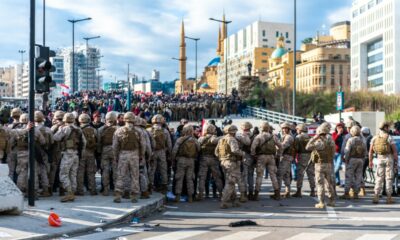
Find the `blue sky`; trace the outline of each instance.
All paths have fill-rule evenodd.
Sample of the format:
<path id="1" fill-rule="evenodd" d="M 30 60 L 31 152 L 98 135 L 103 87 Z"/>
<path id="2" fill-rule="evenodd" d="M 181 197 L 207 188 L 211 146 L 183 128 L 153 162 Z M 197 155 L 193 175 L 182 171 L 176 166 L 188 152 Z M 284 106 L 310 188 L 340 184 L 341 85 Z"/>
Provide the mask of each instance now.
<path id="1" fill-rule="evenodd" d="M 179 55 L 179 42 L 180 22 L 184 18 L 186 34 L 193 37 L 199 37 L 198 68 L 199 74 L 203 71 L 203 67 L 215 56 L 218 24 L 207 19 L 211 17 L 220 18 L 224 10 L 228 19 L 233 21 L 229 26 L 229 33 L 233 33 L 257 20 L 280 22 L 293 22 L 293 0 L 176 0 L 46 0 L 47 7 L 46 16 L 46 44 L 54 49 L 71 46 L 72 42 L 72 26 L 66 19 L 92 17 L 93 20 L 76 24 L 75 44 L 84 43 L 83 37 L 88 37 L 101 35 L 101 39 L 92 40 L 92 44 L 100 48 L 102 52 L 102 67 L 107 68 L 103 73 L 105 80 L 112 79 L 114 75 L 119 79 L 125 79 L 127 64 L 131 64 L 131 72 L 149 79 L 152 69 L 157 69 L 161 71 L 161 81 L 168 81 L 177 78 L 178 62 L 170 59 Z M 19 49 L 28 50 L 29 42 L 29 0 L 0 0 L 0 66 L 7 66 L 20 61 Z M 317 31 L 328 31 L 330 25 L 335 22 L 350 19 L 351 0 L 297 0 L 298 8 L 298 36 L 299 42 L 306 37 L 314 36 Z M 36 43 L 42 43 L 42 0 L 36 0 Z M 194 42 L 188 40 L 187 44 L 188 70 L 188 76 L 194 76 Z"/>

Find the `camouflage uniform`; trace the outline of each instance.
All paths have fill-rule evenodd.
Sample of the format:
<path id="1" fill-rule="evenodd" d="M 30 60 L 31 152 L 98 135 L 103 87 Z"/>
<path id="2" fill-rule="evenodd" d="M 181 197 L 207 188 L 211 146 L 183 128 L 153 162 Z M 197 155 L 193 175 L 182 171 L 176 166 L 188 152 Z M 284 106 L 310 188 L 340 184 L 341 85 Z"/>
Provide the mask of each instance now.
<path id="1" fill-rule="evenodd" d="M 247 183 L 248 185 L 248 170 L 251 163 L 252 165 L 252 160 L 251 156 L 244 151 L 245 155 L 242 162 L 241 163 L 241 176 L 240 180 L 238 184 L 240 193 L 241 193 L 240 202 L 246 202 L 247 198 L 246 193 L 248 188 Z M 237 140 L 239 144 L 239 148 L 243 150 L 247 148 L 248 149 L 251 144 L 251 140 L 248 133 L 237 133 L 235 137 Z"/>
<path id="2" fill-rule="evenodd" d="M 219 140 L 219 141 L 214 154 L 218 157 L 221 162 L 222 167 L 224 171 L 225 177 L 225 184 L 222 195 L 221 202 L 221 208 L 228 208 L 228 202 L 232 202 L 234 206 L 239 206 L 235 201 L 235 184 L 239 184 L 241 176 L 240 169 L 240 163 L 245 154 L 239 147 L 239 143 L 234 136 L 237 131 L 237 127 L 233 125 L 227 125 L 224 130 L 229 133 Z"/>
<path id="3" fill-rule="evenodd" d="M 74 201 L 75 197 L 74 193 L 77 187 L 77 174 L 79 163 L 79 153 L 85 150 L 86 141 L 81 129 L 74 125 L 75 120 L 75 116 L 71 113 L 66 113 L 63 120 L 66 124 L 58 129 L 54 136 L 54 141 L 62 141 L 62 157 L 60 165 L 60 180 L 65 190 L 69 193 L 60 200 L 63 202 L 70 201 Z"/>
<path id="4" fill-rule="evenodd" d="M 54 188 L 56 180 L 57 173 L 59 169 L 61 160 L 61 141 L 54 141 L 52 146 L 51 149 L 51 160 L 49 178 L 49 184 L 51 188 Z M 51 130 L 53 135 L 58 131 L 59 127 L 63 125 L 64 124 L 62 121 L 64 114 L 64 112 L 60 111 L 56 111 L 54 114 L 52 122 L 53 122 L 53 127 L 52 125 Z M 60 189 L 60 195 L 63 195 L 64 190 L 61 186 Z"/>
<path id="5" fill-rule="evenodd" d="M 145 130 L 146 124 L 146 120 L 138 117 L 135 120 L 135 124 L 136 130 L 140 132 L 144 137 L 145 139 L 144 148 L 145 154 L 145 158 L 139 163 L 140 167 L 140 176 L 139 178 L 141 194 L 141 198 L 148 198 L 149 196 L 149 177 L 148 172 L 147 165 L 150 161 L 150 158 L 152 154 L 152 150 L 154 147 L 154 141 L 151 136 L 149 132 Z"/>
<path id="6" fill-rule="evenodd" d="M 9 169 L 9 174 L 10 178 L 14 181 L 16 177 L 15 170 L 16 170 L 17 160 L 17 153 L 15 149 L 11 147 L 11 151 L 7 154 L 7 162 Z M 7 126 L 10 129 L 21 129 L 22 125 L 19 121 L 19 118 L 22 113 L 22 112 L 19 108 L 15 108 L 11 110 L 11 117 L 13 118 L 13 122 Z"/>
<path id="7" fill-rule="evenodd" d="M 184 177 L 186 177 L 186 181 L 188 197 L 188 201 L 192 203 L 192 198 L 194 191 L 194 172 L 195 162 L 200 151 L 200 146 L 197 140 L 193 136 L 193 127 L 190 125 L 185 125 L 182 131 L 183 136 L 177 139 L 177 140 L 172 151 L 171 157 L 172 161 L 176 164 L 176 171 L 175 176 L 176 182 L 175 189 L 176 197 L 175 201 L 178 202 L 180 201 L 180 197 L 182 190 L 182 188 Z"/>
<path id="8" fill-rule="evenodd" d="M 137 198 L 140 193 L 139 178 L 139 162 L 144 160 L 144 145 L 142 141 L 141 141 L 144 137 L 134 126 L 135 117 L 132 112 L 127 112 L 124 116 L 125 125 L 117 130 L 114 135 L 113 142 L 114 155 L 117 160 L 118 164 L 117 179 L 115 189 L 116 195 L 114 202 L 121 202 L 121 195 L 124 190 L 124 184 L 125 178 L 130 177 L 130 181 L 131 202 L 137 202 Z"/>
<path id="9" fill-rule="evenodd" d="M 280 188 L 283 180 L 285 187 L 285 195 L 286 197 L 290 197 L 290 189 L 291 181 L 290 176 L 291 168 L 291 164 L 293 160 L 294 152 L 294 138 L 289 134 L 283 134 L 281 143 L 282 145 L 282 157 L 281 157 L 278 169 L 278 184 Z M 290 125 L 286 123 L 285 122 L 282 126 L 283 129 L 285 127 L 290 129 Z"/>
<path id="10" fill-rule="evenodd" d="M 321 208 L 325 207 L 325 186 L 327 182 L 327 186 L 329 201 L 328 206 L 335 206 L 335 202 L 334 183 L 332 176 L 333 167 L 332 163 L 335 152 L 335 144 L 332 138 L 325 136 L 329 133 L 329 129 L 318 127 L 317 131 L 317 135 L 310 140 L 307 145 L 305 150 L 312 151 L 312 158 L 315 165 L 315 170 L 317 186 L 317 192 L 319 203 L 314 206 L 317 208 Z"/>
<path id="11" fill-rule="evenodd" d="M 268 171 L 272 184 L 275 194 L 271 197 L 279 201 L 280 195 L 280 186 L 277 179 L 277 169 L 275 159 L 276 152 L 280 153 L 282 146 L 281 144 L 275 135 L 269 133 L 269 126 L 266 122 L 261 125 L 262 132 L 256 136 L 251 146 L 251 155 L 255 157 L 256 161 L 256 184 L 255 189 L 254 200 L 258 201 L 258 195 L 261 190 L 261 186 L 266 166 Z"/>
<path id="12" fill-rule="evenodd" d="M 207 129 L 214 129 L 207 131 L 206 135 L 199 138 L 198 140 L 201 147 L 200 161 L 199 176 L 199 184 L 198 188 L 199 192 L 198 199 L 200 200 L 203 198 L 205 189 L 205 183 L 207 176 L 208 169 L 211 169 L 211 174 L 214 179 L 217 189 L 221 197 L 223 188 L 222 181 L 221 172 L 219 168 L 219 162 L 215 155 L 215 149 L 218 143 L 219 139 L 215 134 L 215 126 L 211 125 L 207 125 Z"/>

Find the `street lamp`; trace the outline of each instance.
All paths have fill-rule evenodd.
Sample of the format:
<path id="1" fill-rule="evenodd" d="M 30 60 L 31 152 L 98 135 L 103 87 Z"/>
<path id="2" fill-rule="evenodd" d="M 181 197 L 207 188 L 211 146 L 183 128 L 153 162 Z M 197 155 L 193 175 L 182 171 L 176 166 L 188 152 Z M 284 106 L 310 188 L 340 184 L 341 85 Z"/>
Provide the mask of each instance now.
<path id="1" fill-rule="evenodd" d="M 97 73 L 97 78 L 99 87 L 102 88 L 102 86 L 100 86 L 100 71 L 104 71 L 107 69 L 104 68 L 100 68 L 102 69 L 96 69 Z"/>
<path id="2" fill-rule="evenodd" d="M 184 59 L 172 57 L 171 59 L 173 60 L 180 61 L 186 61 L 187 59 L 187 57 L 184 58 Z M 181 82 L 181 92 L 183 95 L 183 89 L 184 91 L 183 86 L 183 82 Z"/>
<path id="3" fill-rule="evenodd" d="M 219 22 L 225 24 L 225 29 L 226 33 L 224 33 L 226 37 L 225 52 L 225 94 L 227 98 L 228 92 L 227 84 L 228 82 L 228 76 L 227 71 L 228 59 L 227 61 L 228 53 L 228 39 L 229 41 L 228 34 L 228 24 L 232 22 L 233 21 L 220 20 L 212 18 L 209 18 L 209 20 Z"/>
<path id="4" fill-rule="evenodd" d="M 89 74 L 88 75 L 89 66 L 88 68 L 89 62 L 89 57 L 88 44 L 89 40 L 96 39 L 100 38 L 102 36 L 97 36 L 93 37 L 86 37 L 82 39 L 86 40 L 86 79 L 87 77 L 86 82 L 86 88 L 87 92 L 89 90 L 88 88 L 88 84 Z"/>
<path id="5" fill-rule="evenodd" d="M 189 39 L 195 41 L 195 93 L 197 93 L 197 48 L 198 50 L 197 46 L 197 42 L 201 39 L 199 38 L 194 38 L 187 36 L 184 37 L 187 39 Z"/>
<path id="6" fill-rule="evenodd" d="M 74 19 L 66 20 L 71 23 L 72 23 L 72 89 L 74 93 L 77 89 L 76 84 L 77 86 L 77 84 L 75 80 L 75 64 L 74 49 L 75 27 L 75 23 L 85 21 L 93 19 L 89 17 L 88 18 L 78 19 Z"/>

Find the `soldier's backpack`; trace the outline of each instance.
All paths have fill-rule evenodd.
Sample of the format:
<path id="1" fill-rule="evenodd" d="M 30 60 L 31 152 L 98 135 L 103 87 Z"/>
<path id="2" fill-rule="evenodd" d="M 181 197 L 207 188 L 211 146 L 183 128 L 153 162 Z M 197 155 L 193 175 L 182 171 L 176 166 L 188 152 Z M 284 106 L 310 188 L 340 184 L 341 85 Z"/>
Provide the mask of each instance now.
<path id="1" fill-rule="evenodd" d="M 390 145 L 388 141 L 389 135 L 381 136 L 379 134 L 375 140 L 374 145 L 373 144 L 374 148 L 373 147 L 374 152 L 380 155 L 386 155 L 391 153 L 391 150 Z"/>
<path id="2" fill-rule="evenodd" d="M 135 129 L 129 129 L 126 127 L 125 126 L 122 130 L 121 146 L 121 150 L 132 151 L 139 149 L 140 144 L 140 140 L 137 133 Z"/>
<path id="3" fill-rule="evenodd" d="M 183 141 L 179 148 L 177 156 L 189 158 L 197 158 L 198 154 L 196 146 L 196 141 L 193 137 L 189 137 Z"/>
<path id="4" fill-rule="evenodd" d="M 216 145 L 217 144 L 213 144 L 211 141 L 212 136 L 206 136 L 204 141 L 201 146 L 201 151 L 202 155 L 209 156 L 214 156 Z"/>
<path id="5" fill-rule="evenodd" d="M 95 129 L 92 128 L 88 125 L 84 127 L 83 126 L 82 131 L 85 137 L 86 141 L 86 149 L 92 150 L 96 148 L 96 140 Z"/>
<path id="6" fill-rule="evenodd" d="M 366 150 L 364 146 L 363 142 L 360 138 L 356 138 L 354 141 L 354 145 L 352 147 L 350 151 L 350 157 L 353 158 L 364 158 L 365 156 L 365 150 Z"/>
<path id="7" fill-rule="evenodd" d="M 329 163 L 333 160 L 332 157 L 333 156 L 326 139 L 319 139 L 316 141 L 320 141 L 321 147 L 321 148 L 312 151 L 311 157 L 313 162 L 316 163 Z"/>
<path id="8" fill-rule="evenodd" d="M 311 138 L 307 133 L 306 135 L 299 138 L 295 138 L 297 139 L 295 140 L 297 145 L 296 145 L 298 153 L 302 154 L 303 153 L 310 153 L 311 151 L 306 150 L 306 147 Z"/>
<path id="9" fill-rule="evenodd" d="M 71 132 L 69 136 L 66 136 L 64 147 L 68 150 L 78 150 L 82 148 L 81 143 L 82 145 L 82 138 L 80 129 L 70 126 Z"/>
<path id="10" fill-rule="evenodd" d="M 262 145 L 256 148 L 256 154 L 259 155 L 275 155 L 276 151 L 275 142 L 272 135 L 262 144 Z"/>
<path id="11" fill-rule="evenodd" d="M 104 126 L 103 132 L 102 135 L 102 143 L 104 146 L 108 146 L 112 144 L 113 138 L 113 136 L 116 130 L 116 127 L 112 126 Z"/>
<path id="12" fill-rule="evenodd" d="M 165 135 L 163 129 L 154 129 L 153 128 L 152 133 L 155 143 L 155 150 L 161 150 L 165 149 L 166 145 L 165 140 Z"/>
<path id="13" fill-rule="evenodd" d="M 285 149 L 284 148 L 283 154 L 286 155 L 294 156 L 295 154 L 295 141 L 293 141 L 291 145 Z"/>
<path id="14" fill-rule="evenodd" d="M 219 140 L 220 142 L 218 146 L 218 155 L 221 157 L 225 158 L 229 158 L 232 154 L 231 149 L 228 143 L 228 139 L 224 137 L 225 138 L 223 138 Z"/>

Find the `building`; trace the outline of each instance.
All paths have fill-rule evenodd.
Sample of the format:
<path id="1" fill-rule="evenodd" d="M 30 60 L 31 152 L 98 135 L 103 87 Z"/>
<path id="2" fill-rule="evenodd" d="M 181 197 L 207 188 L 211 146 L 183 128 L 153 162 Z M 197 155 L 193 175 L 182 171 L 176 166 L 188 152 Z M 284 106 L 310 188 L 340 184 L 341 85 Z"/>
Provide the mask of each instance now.
<path id="1" fill-rule="evenodd" d="M 351 35 L 351 91 L 357 91 L 361 90 L 380 91 L 387 94 L 393 94 L 400 93 L 400 0 L 354 0 L 352 6 Z"/>
<path id="2" fill-rule="evenodd" d="M 162 90 L 164 94 L 166 94 L 171 95 L 175 93 L 175 82 L 179 80 L 180 79 L 176 79 L 172 81 L 164 82 L 162 84 Z"/>
<path id="3" fill-rule="evenodd" d="M 52 88 L 50 94 L 49 98 L 53 100 L 62 96 L 63 88 L 59 85 L 61 84 L 65 84 L 64 64 L 64 57 L 59 54 L 58 54 L 54 57 L 50 57 L 50 61 L 55 68 L 55 71 L 51 74 L 53 82 L 57 83 L 56 84 L 56 87 Z"/>
<path id="4" fill-rule="evenodd" d="M 187 81 L 186 70 L 187 59 L 186 52 L 185 32 L 184 28 L 184 24 L 183 20 L 181 26 L 180 41 L 180 45 L 179 50 L 180 48 L 179 55 L 179 59 L 177 59 L 179 62 L 179 81 L 175 81 L 175 93 L 179 93 L 190 92 L 194 89 L 194 81 Z"/>
<path id="5" fill-rule="evenodd" d="M 112 82 L 107 82 L 103 84 L 103 87 L 104 91 L 109 91 L 118 90 L 119 88 L 119 87 L 118 83 Z"/>
<path id="6" fill-rule="evenodd" d="M 340 86 L 344 90 L 349 90 L 350 86 L 350 21 L 345 21 L 333 24 L 330 30 L 330 34 L 323 36 L 316 36 L 311 43 L 303 44 L 301 50 L 300 63 L 297 64 L 296 90 L 300 92 L 312 93 L 318 91 L 338 91 Z"/>
<path id="7" fill-rule="evenodd" d="M 293 32 L 293 24 L 279 23 L 257 21 L 226 38 L 227 34 L 224 24 L 222 27 L 221 36 L 221 43 L 219 51 L 217 54 L 219 54 L 221 60 L 217 67 L 218 77 L 218 92 L 223 93 L 231 93 L 232 89 L 238 89 L 241 76 L 249 76 L 249 68 L 251 71 L 251 75 L 259 77 L 260 81 L 266 81 L 267 77 L 267 70 L 269 66 L 269 59 L 277 43 L 277 39 L 281 36 L 285 38 L 285 43 L 289 51 L 292 50 L 294 45 L 293 40 L 294 35 Z M 225 70 L 225 51 L 227 56 L 227 85 L 226 87 Z"/>
<path id="8" fill-rule="evenodd" d="M 29 64 L 28 62 L 24 62 L 24 64 L 16 64 L 14 67 L 14 97 L 28 97 L 29 95 Z"/>
<path id="9" fill-rule="evenodd" d="M 139 80 L 135 82 L 134 83 L 134 92 L 141 93 L 155 93 L 163 90 L 162 88 L 162 84 L 160 81 L 153 79 L 151 80 Z"/>
<path id="10" fill-rule="evenodd" d="M 11 66 L 9 67 L 1 67 L 0 70 L 0 97 L 13 97 L 14 95 L 14 84 L 15 72 L 15 68 Z"/>
<path id="11" fill-rule="evenodd" d="M 160 71 L 154 69 L 152 72 L 151 76 L 151 80 L 152 79 L 160 81 Z"/>

